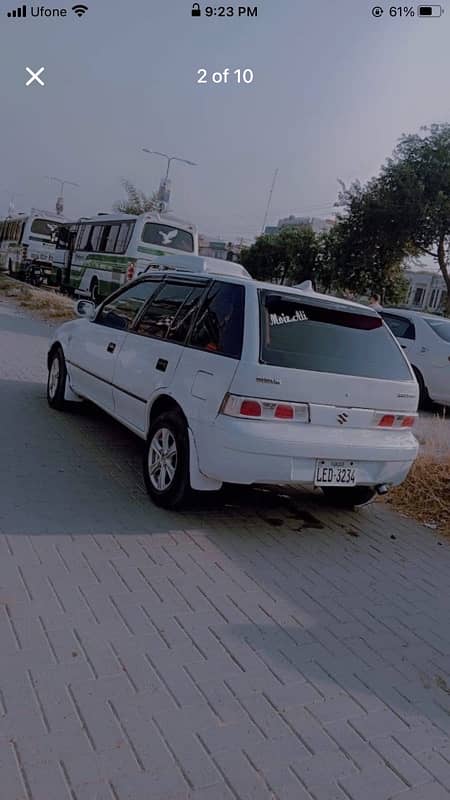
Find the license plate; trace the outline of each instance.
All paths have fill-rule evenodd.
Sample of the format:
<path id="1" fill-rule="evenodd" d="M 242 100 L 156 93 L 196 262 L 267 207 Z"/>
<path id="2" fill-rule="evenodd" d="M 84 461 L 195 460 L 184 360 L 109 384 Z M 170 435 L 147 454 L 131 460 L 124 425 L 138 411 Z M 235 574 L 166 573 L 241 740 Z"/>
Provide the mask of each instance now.
<path id="1" fill-rule="evenodd" d="M 316 465 L 314 482 L 316 486 L 352 486 L 356 484 L 356 468 L 353 461 L 316 460 Z"/>

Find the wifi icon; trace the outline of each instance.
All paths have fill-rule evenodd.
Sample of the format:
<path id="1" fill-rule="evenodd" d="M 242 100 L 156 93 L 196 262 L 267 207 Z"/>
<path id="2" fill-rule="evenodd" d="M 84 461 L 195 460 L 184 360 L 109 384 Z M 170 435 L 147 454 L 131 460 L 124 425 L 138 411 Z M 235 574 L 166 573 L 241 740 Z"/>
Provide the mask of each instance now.
<path id="1" fill-rule="evenodd" d="M 72 9 L 78 17 L 81 17 L 87 12 L 88 8 L 86 5 L 81 4 L 77 4 L 72 7 Z"/>

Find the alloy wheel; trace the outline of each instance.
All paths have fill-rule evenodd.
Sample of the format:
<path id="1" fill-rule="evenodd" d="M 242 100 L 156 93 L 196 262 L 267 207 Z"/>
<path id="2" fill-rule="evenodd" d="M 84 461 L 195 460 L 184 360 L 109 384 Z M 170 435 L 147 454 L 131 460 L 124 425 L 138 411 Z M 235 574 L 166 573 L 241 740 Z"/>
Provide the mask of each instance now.
<path id="1" fill-rule="evenodd" d="M 151 483 L 156 490 L 161 492 L 169 488 L 173 481 L 175 476 L 178 460 L 178 455 L 176 441 L 171 431 L 167 428 L 163 427 L 156 431 L 150 444 L 148 459 L 148 470 Z"/>
<path id="2" fill-rule="evenodd" d="M 60 369 L 59 360 L 57 356 L 55 356 L 52 362 L 49 375 L 49 381 L 48 385 L 49 389 L 49 394 L 52 399 L 55 397 L 57 390 L 59 382 L 60 374 Z"/>

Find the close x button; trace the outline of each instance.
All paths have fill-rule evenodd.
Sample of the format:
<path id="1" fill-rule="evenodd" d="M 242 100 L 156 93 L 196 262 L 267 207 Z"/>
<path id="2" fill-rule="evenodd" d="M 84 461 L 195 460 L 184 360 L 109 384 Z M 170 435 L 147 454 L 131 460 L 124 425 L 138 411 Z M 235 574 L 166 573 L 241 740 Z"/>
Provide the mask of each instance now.
<path id="1" fill-rule="evenodd" d="M 27 66 L 26 71 L 31 77 L 27 80 L 25 86 L 29 86 L 36 83 L 41 86 L 45 86 L 45 82 L 41 79 L 41 75 L 44 71 L 46 67 L 42 67 L 35 71 L 31 69 L 31 68 Z"/>

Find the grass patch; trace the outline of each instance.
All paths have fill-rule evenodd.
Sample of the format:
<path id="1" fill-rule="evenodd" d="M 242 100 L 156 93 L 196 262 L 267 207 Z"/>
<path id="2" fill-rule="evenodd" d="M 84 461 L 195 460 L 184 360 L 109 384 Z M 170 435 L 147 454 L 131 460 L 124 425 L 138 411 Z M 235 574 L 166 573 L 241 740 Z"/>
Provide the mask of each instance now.
<path id="1" fill-rule="evenodd" d="M 401 485 L 392 489 L 386 501 L 396 510 L 407 515 L 445 534 L 450 536 L 450 419 L 444 415 L 424 418 L 418 438 L 421 446 L 420 453 L 407 478 Z"/>
<path id="2" fill-rule="evenodd" d="M 73 319 L 76 317 L 73 300 L 52 291 L 31 287 L 16 280 L 0 274 L 0 297 L 4 297 L 11 298 L 17 306 L 28 310 L 34 313 L 42 319 L 49 321 L 61 322 Z"/>

